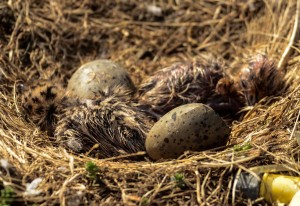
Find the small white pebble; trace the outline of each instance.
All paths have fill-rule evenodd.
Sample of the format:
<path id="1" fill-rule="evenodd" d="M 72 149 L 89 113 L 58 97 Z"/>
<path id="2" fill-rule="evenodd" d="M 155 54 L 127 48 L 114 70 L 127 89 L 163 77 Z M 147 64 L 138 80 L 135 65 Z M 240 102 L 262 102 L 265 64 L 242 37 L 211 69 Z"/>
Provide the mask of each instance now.
<path id="1" fill-rule="evenodd" d="M 66 167 L 62 166 L 60 168 L 59 166 L 57 170 L 60 171 L 66 171 L 68 169 Z"/>
<path id="2" fill-rule="evenodd" d="M 1 165 L 3 168 L 7 170 L 9 167 L 10 169 L 10 165 L 6 159 L 0 159 Z"/>
<path id="3" fill-rule="evenodd" d="M 36 189 L 40 183 L 41 183 L 43 179 L 41 178 L 38 178 L 34 179 L 31 183 L 27 183 L 26 186 L 26 192 L 25 190 L 24 195 L 31 196 L 37 195 L 40 194 L 41 191 L 37 190 Z"/>
<path id="4" fill-rule="evenodd" d="M 147 10 L 150 14 L 151 13 L 156 16 L 161 16 L 162 14 L 162 9 L 159 7 L 155 5 L 149 5 L 147 6 Z"/>

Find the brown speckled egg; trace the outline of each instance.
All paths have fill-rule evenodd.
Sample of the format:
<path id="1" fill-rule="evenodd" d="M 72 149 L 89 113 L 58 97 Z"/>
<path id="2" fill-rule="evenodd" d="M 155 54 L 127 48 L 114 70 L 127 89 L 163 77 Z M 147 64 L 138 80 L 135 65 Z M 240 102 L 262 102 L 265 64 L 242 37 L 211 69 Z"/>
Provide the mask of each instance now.
<path id="1" fill-rule="evenodd" d="M 68 93 L 71 97 L 77 97 L 83 99 L 94 99 L 98 97 L 98 96 L 102 96 L 111 91 L 109 90 L 116 90 L 115 93 L 121 93 L 125 90 L 127 94 L 129 90 L 133 92 L 135 91 L 135 87 L 131 79 L 125 69 L 124 69 L 119 65 L 109 60 L 102 59 L 89 62 L 81 66 L 72 76 L 69 81 L 67 89 Z M 123 88 L 121 89 L 115 89 L 117 88 Z"/>
<path id="2" fill-rule="evenodd" d="M 187 104 L 177 107 L 166 114 L 157 122 L 154 125 L 149 132 L 146 141 L 146 150 L 149 156 L 154 160 L 172 158 L 177 158 L 187 150 L 194 151 L 200 151 L 225 145 L 228 139 L 230 132 L 230 130 L 221 117 L 216 114 L 215 111 L 208 106 L 200 103 L 190 103 L 192 104 Z"/>

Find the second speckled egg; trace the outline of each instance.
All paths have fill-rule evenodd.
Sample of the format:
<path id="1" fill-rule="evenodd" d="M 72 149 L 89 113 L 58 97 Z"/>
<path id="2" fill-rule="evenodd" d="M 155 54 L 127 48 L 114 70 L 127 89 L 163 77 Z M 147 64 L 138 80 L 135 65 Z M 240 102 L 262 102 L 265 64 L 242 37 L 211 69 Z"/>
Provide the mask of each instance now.
<path id="1" fill-rule="evenodd" d="M 151 129 L 146 139 L 146 150 L 149 156 L 154 160 L 170 158 L 177 158 L 187 150 L 194 151 L 201 151 L 225 145 L 228 139 L 230 132 L 229 128 L 219 115 L 215 113 L 215 111 L 206 105 L 198 103 L 193 103 L 180 106 L 172 110 L 165 115 L 157 122 L 154 125 Z"/>
<path id="2" fill-rule="evenodd" d="M 83 99 L 94 99 L 99 96 L 104 95 L 110 91 L 110 90 L 114 90 L 113 93 L 117 93 L 135 91 L 135 87 L 131 79 L 126 70 L 119 65 L 109 60 L 102 59 L 98 60 L 92 61 L 81 66 L 72 76 L 69 81 L 67 89 L 68 92 L 71 97 L 77 97 Z M 121 87 L 124 89 L 115 89 Z"/>

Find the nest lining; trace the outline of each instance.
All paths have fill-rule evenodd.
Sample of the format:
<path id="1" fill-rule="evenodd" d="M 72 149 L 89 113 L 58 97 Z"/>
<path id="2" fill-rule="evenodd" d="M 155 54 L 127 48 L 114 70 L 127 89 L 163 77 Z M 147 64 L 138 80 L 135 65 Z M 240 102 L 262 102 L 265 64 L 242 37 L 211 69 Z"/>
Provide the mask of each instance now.
<path id="1" fill-rule="evenodd" d="M 149 7 L 152 3 L 141 1 L 83 1 L 43 1 L 26 0 L 0 2 L 0 68 L 1 74 L 0 117 L 1 121 L 0 132 L 1 137 L 0 146 L 1 158 L 7 160 L 10 166 L 2 167 L 0 176 L 3 187 L 10 187 L 14 190 L 13 200 L 17 201 L 47 205 L 51 204 L 72 205 L 80 204 L 125 205 L 158 205 L 233 204 L 253 204 L 239 197 L 232 198 L 232 180 L 239 169 L 247 171 L 250 167 L 269 164 L 282 164 L 292 169 L 291 174 L 299 175 L 298 152 L 296 141 L 292 134 L 294 130 L 299 130 L 297 119 L 300 107 L 299 78 L 299 52 L 295 50 L 289 55 L 286 67 L 286 81 L 291 85 L 290 90 L 282 97 L 275 99 L 266 98 L 249 110 L 243 121 L 234 123 L 232 128 L 231 139 L 227 147 L 201 152 L 187 152 L 178 159 L 155 162 L 148 160 L 143 152 L 100 160 L 82 155 L 73 154 L 54 144 L 53 139 L 40 130 L 38 126 L 25 118 L 21 111 L 19 89 L 24 81 L 48 78 L 50 73 L 63 73 L 65 77 L 61 80 L 64 85 L 68 78 L 81 63 L 98 58 L 112 59 L 127 68 L 136 84 L 155 71 L 168 66 L 173 62 L 191 60 L 201 56 L 211 55 L 222 60 L 234 74 L 252 55 L 261 52 L 278 61 L 281 57 L 290 40 L 295 19 L 296 1 L 253 1 L 247 5 L 246 1 L 228 2 L 223 0 L 194 2 L 187 0 L 181 3 L 167 1 L 157 1 L 155 5 L 161 12 L 153 12 Z M 25 194 L 27 184 L 40 177 L 42 181 L 36 189 L 41 192 L 37 195 Z M 89 178 L 85 166 L 88 161 L 94 162 L 99 169 L 94 179 Z M 251 145 L 251 149 L 239 151 L 234 150 L 234 145 L 244 145 L 246 141 Z M 143 157 L 143 161 L 128 160 L 128 156 Z M 299 44 L 295 41 L 295 48 Z"/>

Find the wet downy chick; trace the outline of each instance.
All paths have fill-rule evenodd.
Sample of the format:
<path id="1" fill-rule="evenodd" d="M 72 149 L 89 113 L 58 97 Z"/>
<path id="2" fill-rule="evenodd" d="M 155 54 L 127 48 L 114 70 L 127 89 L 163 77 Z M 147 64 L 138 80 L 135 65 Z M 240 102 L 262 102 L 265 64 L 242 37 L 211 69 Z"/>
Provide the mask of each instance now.
<path id="1" fill-rule="evenodd" d="M 216 63 L 209 63 L 204 61 L 202 62 L 177 63 L 156 72 L 142 83 L 139 88 L 139 102 L 142 104 L 151 105 L 153 110 L 158 113 L 163 114 L 182 104 L 199 102 L 202 103 L 206 103 L 215 93 L 216 82 L 223 77 L 223 71 L 222 66 Z"/>
<path id="2" fill-rule="evenodd" d="M 122 99 L 112 96 L 94 100 L 81 100 L 78 104 L 65 109 L 65 111 L 61 116 L 55 131 L 55 136 L 59 144 L 72 150 L 77 153 L 88 152 L 94 145 L 98 144 L 98 147 L 91 152 L 92 155 L 101 158 L 116 156 L 118 155 L 132 153 L 145 150 L 145 138 L 153 123 L 151 119 L 132 102 L 127 99 Z"/>
<path id="3" fill-rule="evenodd" d="M 274 61 L 269 60 L 266 56 L 258 55 L 255 59 L 250 62 L 248 67 L 242 69 L 239 78 L 239 83 L 246 102 L 246 106 L 252 106 L 258 102 L 265 97 L 270 96 L 278 96 L 282 95 L 286 88 L 284 80 L 284 76 L 283 72 L 278 69 Z"/>
<path id="4" fill-rule="evenodd" d="M 29 85 L 25 86 L 21 99 L 22 103 L 22 107 L 24 111 L 34 123 L 38 125 L 43 131 L 47 131 L 48 135 L 52 136 L 58 119 L 57 115 L 62 111 L 61 103 L 64 98 L 65 91 L 62 84 L 58 83 L 54 83 L 53 81 L 49 80 L 37 80 Z"/>
<path id="5" fill-rule="evenodd" d="M 221 84 L 220 80 L 226 80 L 223 65 L 216 62 L 210 62 L 204 59 L 201 62 L 179 63 L 173 65 L 156 72 L 143 83 L 142 84 L 139 89 L 139 103 L 142 105 L 151 105 L 153 111 L 160 115 L 164 114 L 178 106 L 189 103 L 201 103 L 206 104 L 211 107 L 222 116 L 231 118 L 239 109 L 241 104 L 237 94 L 235 95 L 233 91 L 225 91 L 227 84 L 225 85 Z M 229 88 L 231 89 L 231 84 Z"/>

